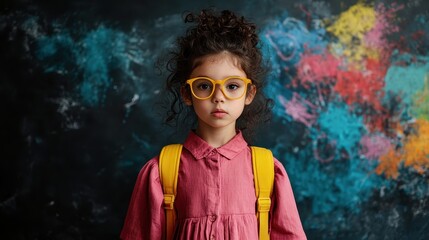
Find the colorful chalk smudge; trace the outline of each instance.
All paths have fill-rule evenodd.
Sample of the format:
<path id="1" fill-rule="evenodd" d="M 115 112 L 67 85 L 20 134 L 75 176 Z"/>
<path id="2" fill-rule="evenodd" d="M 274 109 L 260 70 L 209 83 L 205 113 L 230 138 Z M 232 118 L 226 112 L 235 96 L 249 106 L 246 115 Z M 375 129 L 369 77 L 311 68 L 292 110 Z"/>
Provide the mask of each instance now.
<path id="1" fill-rule="evenodd" d="M 345 216 L 347 211 L 359 211 L 360 205 L 372 196 L 374 189 L 387 187 L 395 181 L 401 181 L 401 173 L 405 173 L 404 180 L 408 172 L 413 172 L 424 181 L 429 172 L 429 100 L 429 55 L 419 55 L 413 52 L 395 37 L 401 30 L 397 24 L 396 14 L 404 9 L 404 5 L 394 3 L 388 4 L 381 3 L 369 4 L 358 2 L 336 17 L 310 20 L 318 23 L 318 28 L 312 28 L 311 25 L 285 14 L 262 31 L 263 43 L 270 46 L 263 49 L 275 72 L 269 76 L 269 85 L 267 91 L 270 96 L 276 96 L 278 103 L 273 112 L 282 122 L 286 129 L 289 124 L 303 124 L 305 135 L 293 136 L 292 142 L 301 142 L 299 146 L 292 146 L 293 152 L 278 142 L 275 153 L 284 161 L 295 188 L 299 189 L 297 197 L 300 202 L 311 198 L 312 213 L 316 216 L 323 213 L 336 214 L 340 218 Z M 413 34 L 415 46 L 428 36 L 427 27 L 416 29 Z M 313 218 L 306 221 L 307 226 L 315 226 L 320 223 Z M 420 199 L 429 197 L 426 190 L 420 195 Z M 427 18 L 420 17 L 419 21 L 428 23 Z M 308 21 L 310 12 L 304 11 Z M 422 189 L 427 188 L 423 182 Z M 330 172 L 336 169 L 335 175 Z"/>

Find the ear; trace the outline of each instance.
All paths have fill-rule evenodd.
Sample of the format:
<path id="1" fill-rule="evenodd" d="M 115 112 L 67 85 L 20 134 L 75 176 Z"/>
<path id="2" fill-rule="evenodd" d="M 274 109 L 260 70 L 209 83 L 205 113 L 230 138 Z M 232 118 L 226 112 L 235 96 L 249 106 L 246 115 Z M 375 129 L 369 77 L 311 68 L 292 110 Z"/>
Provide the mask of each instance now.
<path id="1" fill-rule="evenodd" d="M 249 88 L 247 92 L 245 101 L 245 105 L 249 105 L 253 100 L 256 94 L 257 88 L 256 90 L 256 86 L 252 84 Z"/>
<path id="2" fill-rule="evenodd" d="M 192 98 L 189 90 L 187 90 L 185 86 L 182 86 L 181 89 L 181 96 L 184 102 L 187 106 L 192 106 Z"/>

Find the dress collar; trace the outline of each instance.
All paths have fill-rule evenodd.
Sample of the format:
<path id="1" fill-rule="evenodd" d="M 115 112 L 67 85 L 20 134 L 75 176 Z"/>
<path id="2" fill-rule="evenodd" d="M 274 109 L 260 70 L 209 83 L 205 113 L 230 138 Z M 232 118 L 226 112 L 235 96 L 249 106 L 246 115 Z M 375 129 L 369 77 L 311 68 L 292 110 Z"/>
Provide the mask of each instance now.
<path id="1" fill-rule="evenodd" d="M 202 159 L 208 156 L 214 150 L 229 160 L 233 159 L 235 156 L 248 146 L 247 142 L 244 139 L 241 131 L 238 131 L 236 135 L 227 143 L 217 148 L 211 146 L 204 140 L 192 131 L 191 131 L 183 145 L 197 160 Z"/>

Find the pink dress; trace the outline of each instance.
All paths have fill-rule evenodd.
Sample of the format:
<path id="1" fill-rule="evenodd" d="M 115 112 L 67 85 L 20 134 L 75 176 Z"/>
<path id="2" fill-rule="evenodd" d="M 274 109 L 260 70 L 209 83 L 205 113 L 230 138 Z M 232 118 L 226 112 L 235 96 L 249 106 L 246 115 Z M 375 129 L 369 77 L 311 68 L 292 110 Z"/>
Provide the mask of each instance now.
<path id="1" fill-rule="evenodd" d="M 177 220 L 174 239 L 230 239 L 234 240 L 243 239 L 251 240 L 258 239 L 258 224 L 256 216 L 256 199 L 253 178 L 251 151 L 240 132 L 226 144 L 218 148 L 214 148 L 194 133 L 192 131 L 184 143 L 180 163 L 175 208 L 177 212 Z M 121 235 L 121 239 L 127 240 L 154 239 L 165 239 L 165 214 L 163 206 L 163 193 L 159 178 L 158 161 L 157 157 L 147 162 L 140 172 L 135 186 Z M 280 239 L 306 239 L 302 226 L 287 173 L 281 163 L 275 158 L 275 179 L 269 223 L 270 235 L 271 240 Z"/>

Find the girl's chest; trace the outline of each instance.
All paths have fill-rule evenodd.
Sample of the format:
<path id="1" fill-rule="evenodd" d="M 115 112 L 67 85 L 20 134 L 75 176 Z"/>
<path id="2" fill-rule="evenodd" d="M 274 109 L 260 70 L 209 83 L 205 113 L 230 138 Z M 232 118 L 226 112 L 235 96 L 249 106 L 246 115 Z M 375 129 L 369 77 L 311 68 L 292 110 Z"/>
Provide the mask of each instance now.
<path id="1" fill-rule="evenodd" d="M 255 213 L 255 203 L 256 199 L 254 185 L 251 159 L 241 158 L 227 159 L 218 154 L 214 153 L 209 155 L 203 159 L 185 159 L 180 163 L 175 206 L 181 216 L 192 217 L 199 217 L 214 214 L 244 214 Z"/>

